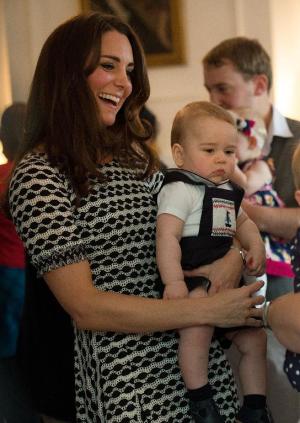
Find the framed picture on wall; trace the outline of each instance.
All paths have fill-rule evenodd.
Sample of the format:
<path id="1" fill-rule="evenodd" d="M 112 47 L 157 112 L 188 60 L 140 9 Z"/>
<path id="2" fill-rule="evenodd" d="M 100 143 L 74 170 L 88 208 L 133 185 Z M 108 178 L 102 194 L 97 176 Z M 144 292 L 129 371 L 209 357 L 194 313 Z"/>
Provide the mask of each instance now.
<path id="1" fill-rule="evenodd" d="M 147 64 L 150 66 L 156 66 L 180 64 L 185 62 L 181 7 L 181 0 L 81 0 L 83 11 L 97 11 L 117 15 L 131 25 L 138 34 L 144 48 L 146 54 Z"/>

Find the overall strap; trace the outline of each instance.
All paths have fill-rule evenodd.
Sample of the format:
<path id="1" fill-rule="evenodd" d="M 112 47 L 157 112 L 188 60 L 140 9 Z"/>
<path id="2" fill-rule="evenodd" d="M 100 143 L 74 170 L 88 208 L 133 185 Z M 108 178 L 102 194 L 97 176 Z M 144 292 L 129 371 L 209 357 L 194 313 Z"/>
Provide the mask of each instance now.
<path id="1" fill-rule="evenodd" d="M 163 171 L 164 175 L 164 179 L 160 189 L 165 185 L 169 183 L 176 182 L 182 182 L 187 183 L 193 185 L 203 185 L 211 187 L 215 187 L 218 185 L 216 185 L 212 182 L 198 175 L 197 174 L 186 170 L 174 168 L 170 168 Z"/>

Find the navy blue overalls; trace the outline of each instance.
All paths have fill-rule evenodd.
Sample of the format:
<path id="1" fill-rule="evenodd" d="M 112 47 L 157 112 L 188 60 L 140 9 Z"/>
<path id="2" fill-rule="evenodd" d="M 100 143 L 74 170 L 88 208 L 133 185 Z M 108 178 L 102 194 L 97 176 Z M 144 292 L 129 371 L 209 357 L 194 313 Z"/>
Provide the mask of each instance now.
<path id="1" fill-rule="evenodd" d="M 232 244 L 233 238 L 236 228 L 236 219 L 244 193 L 243 189 L 235 184 L 228 181 L 232 187 L 232 191 L 222 188 L 210 181 L 194 173 L 185 170 L 177 169 L 165 169 L 165 177 L 160 189 L 165 185 L 174 182 L 181 181 L 192 185 L 205 186 L 205 192 L 203 202 L 203 208 L 200 221 L 199 231 L 197 236 L 182 237 L 180 244 L 182 253 L 182 258 L 181 263 L 183 270 L 189 270 L 194 269 L 202 265 L 208 264 L 224 256 Z M 203 285 L 203 278 L 185 278 L 189 290 L 194 289 L 196 286 Z"/>

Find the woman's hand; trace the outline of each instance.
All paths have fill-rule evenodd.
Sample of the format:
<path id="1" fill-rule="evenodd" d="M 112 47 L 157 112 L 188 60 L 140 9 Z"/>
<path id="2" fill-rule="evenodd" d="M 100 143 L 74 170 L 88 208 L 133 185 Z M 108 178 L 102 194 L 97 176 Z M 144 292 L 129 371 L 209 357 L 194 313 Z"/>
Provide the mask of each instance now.
<path id="1" fill-rule="evenodd" d="M 240 288 L 223 290 L 215 295 L 208 297 L 211 302 L 211 306 L 208 311 L 212 314 L 209 318 L 213 325 L 221 327 L 231 327 L 243 325 L 249 326 L 260 327 L 262 326 L 262 314 L 263 312 L 262 308 L 255 308 L 256 305 L 263 303 L 265 297 L 261 296 L 252 297 L 253 294 L 262 287 L 263 283 L 261 282 L 256 282 L 248 286 L 244 286 Z"/>
<path id="2" fill-rule="evenodd" d="M 184 271 L 184 276 L 204 276 L 211 281 L 211 286 L 209 292 L 209 296 L 223 289 L 238 287 L 240 281 L 243 268 L 243 261 L 239 251 L 239 247 L 235 247 L 230 249 L 224 257 L 215 261 L 209 265 L 205 265 L 191 271 Z"/>

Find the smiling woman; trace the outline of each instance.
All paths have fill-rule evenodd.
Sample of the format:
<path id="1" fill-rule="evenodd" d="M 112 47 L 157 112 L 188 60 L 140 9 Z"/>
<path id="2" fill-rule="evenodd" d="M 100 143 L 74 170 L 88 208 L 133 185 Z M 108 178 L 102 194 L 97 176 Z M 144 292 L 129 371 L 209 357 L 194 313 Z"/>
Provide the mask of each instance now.
<path id="1" fill-rule="evenodd" d="M 87 78 L 88 84 L 92 92 L 94 93 L 99 110 L 99 118 L 105 126 L 110 126 L 114 124 L 117 114 L 132 91 L 132 85 L 130 76 L 134 68 L 133 55 L 131 45 L 127 37 L 116 31 L 111 31 L 104 33 L 101 42 L 101 52 L 99 65 Z"/>
<path id="2" fill-rule="evenodd" d="M 24 148 L 11 180 L 9 196 L 10 209 L 16 226 L 43 286 L 43 296 L 37 283 L 28 299 L 27 307 L 35 316 L 32 327 L 27 327 L 28 345 L 34 345 L 34 356 L 44 360 L 41 371 L 45 384 L 38 394 L 42 396 L 43 412 L 58 417 L 49 401 L 57 391 L 57 377 L 65 379 L 59 356 L 70 333 L 65 336 L 54 354 L 49 353 L 57 344 L 56 333 L 62 329 L 59 323 L 62 313 L 74 326 L 74 367 L 77 422 L 164 422 L 191 423 L 189 404 L 177 361 L 178 340 L 174 328 L 203 324 L 218 325 L 259 324 L 253 317 L 261 313 L 250 307 L 256 303 L 250 296 L 257 287 L 227 291 L 206 299 L 186 299 L 165 301 L 159 298 L 158 285 L 159 278 L 155 258 L 155 228 L 156 208 L 154 196 L 163 176 L 156 171 L 156 159 L 146 142 L 152 135 L 140 119 L 140 111 L 148 98 L 150 91 L 143 50 L 133 30 L 116 17 L 94 13 L 80 15 L 62 24 L 49 36 L 40 54 L 29 98 Z M 216 394 L 223 413 L 232 423 L 237 399 L 231 372 L 224 355 L 216 341 L 212 348 L 211 376 L 216 382 Z M 48 361 L 57 363 L 59 375 L 48 371 Z M 59 302 L 60 314 L 54 316 L 51 304 Z M 40 337 L 46 326 L 48 330 L 42 337 L 52 348 L 46 348 Z"/>

